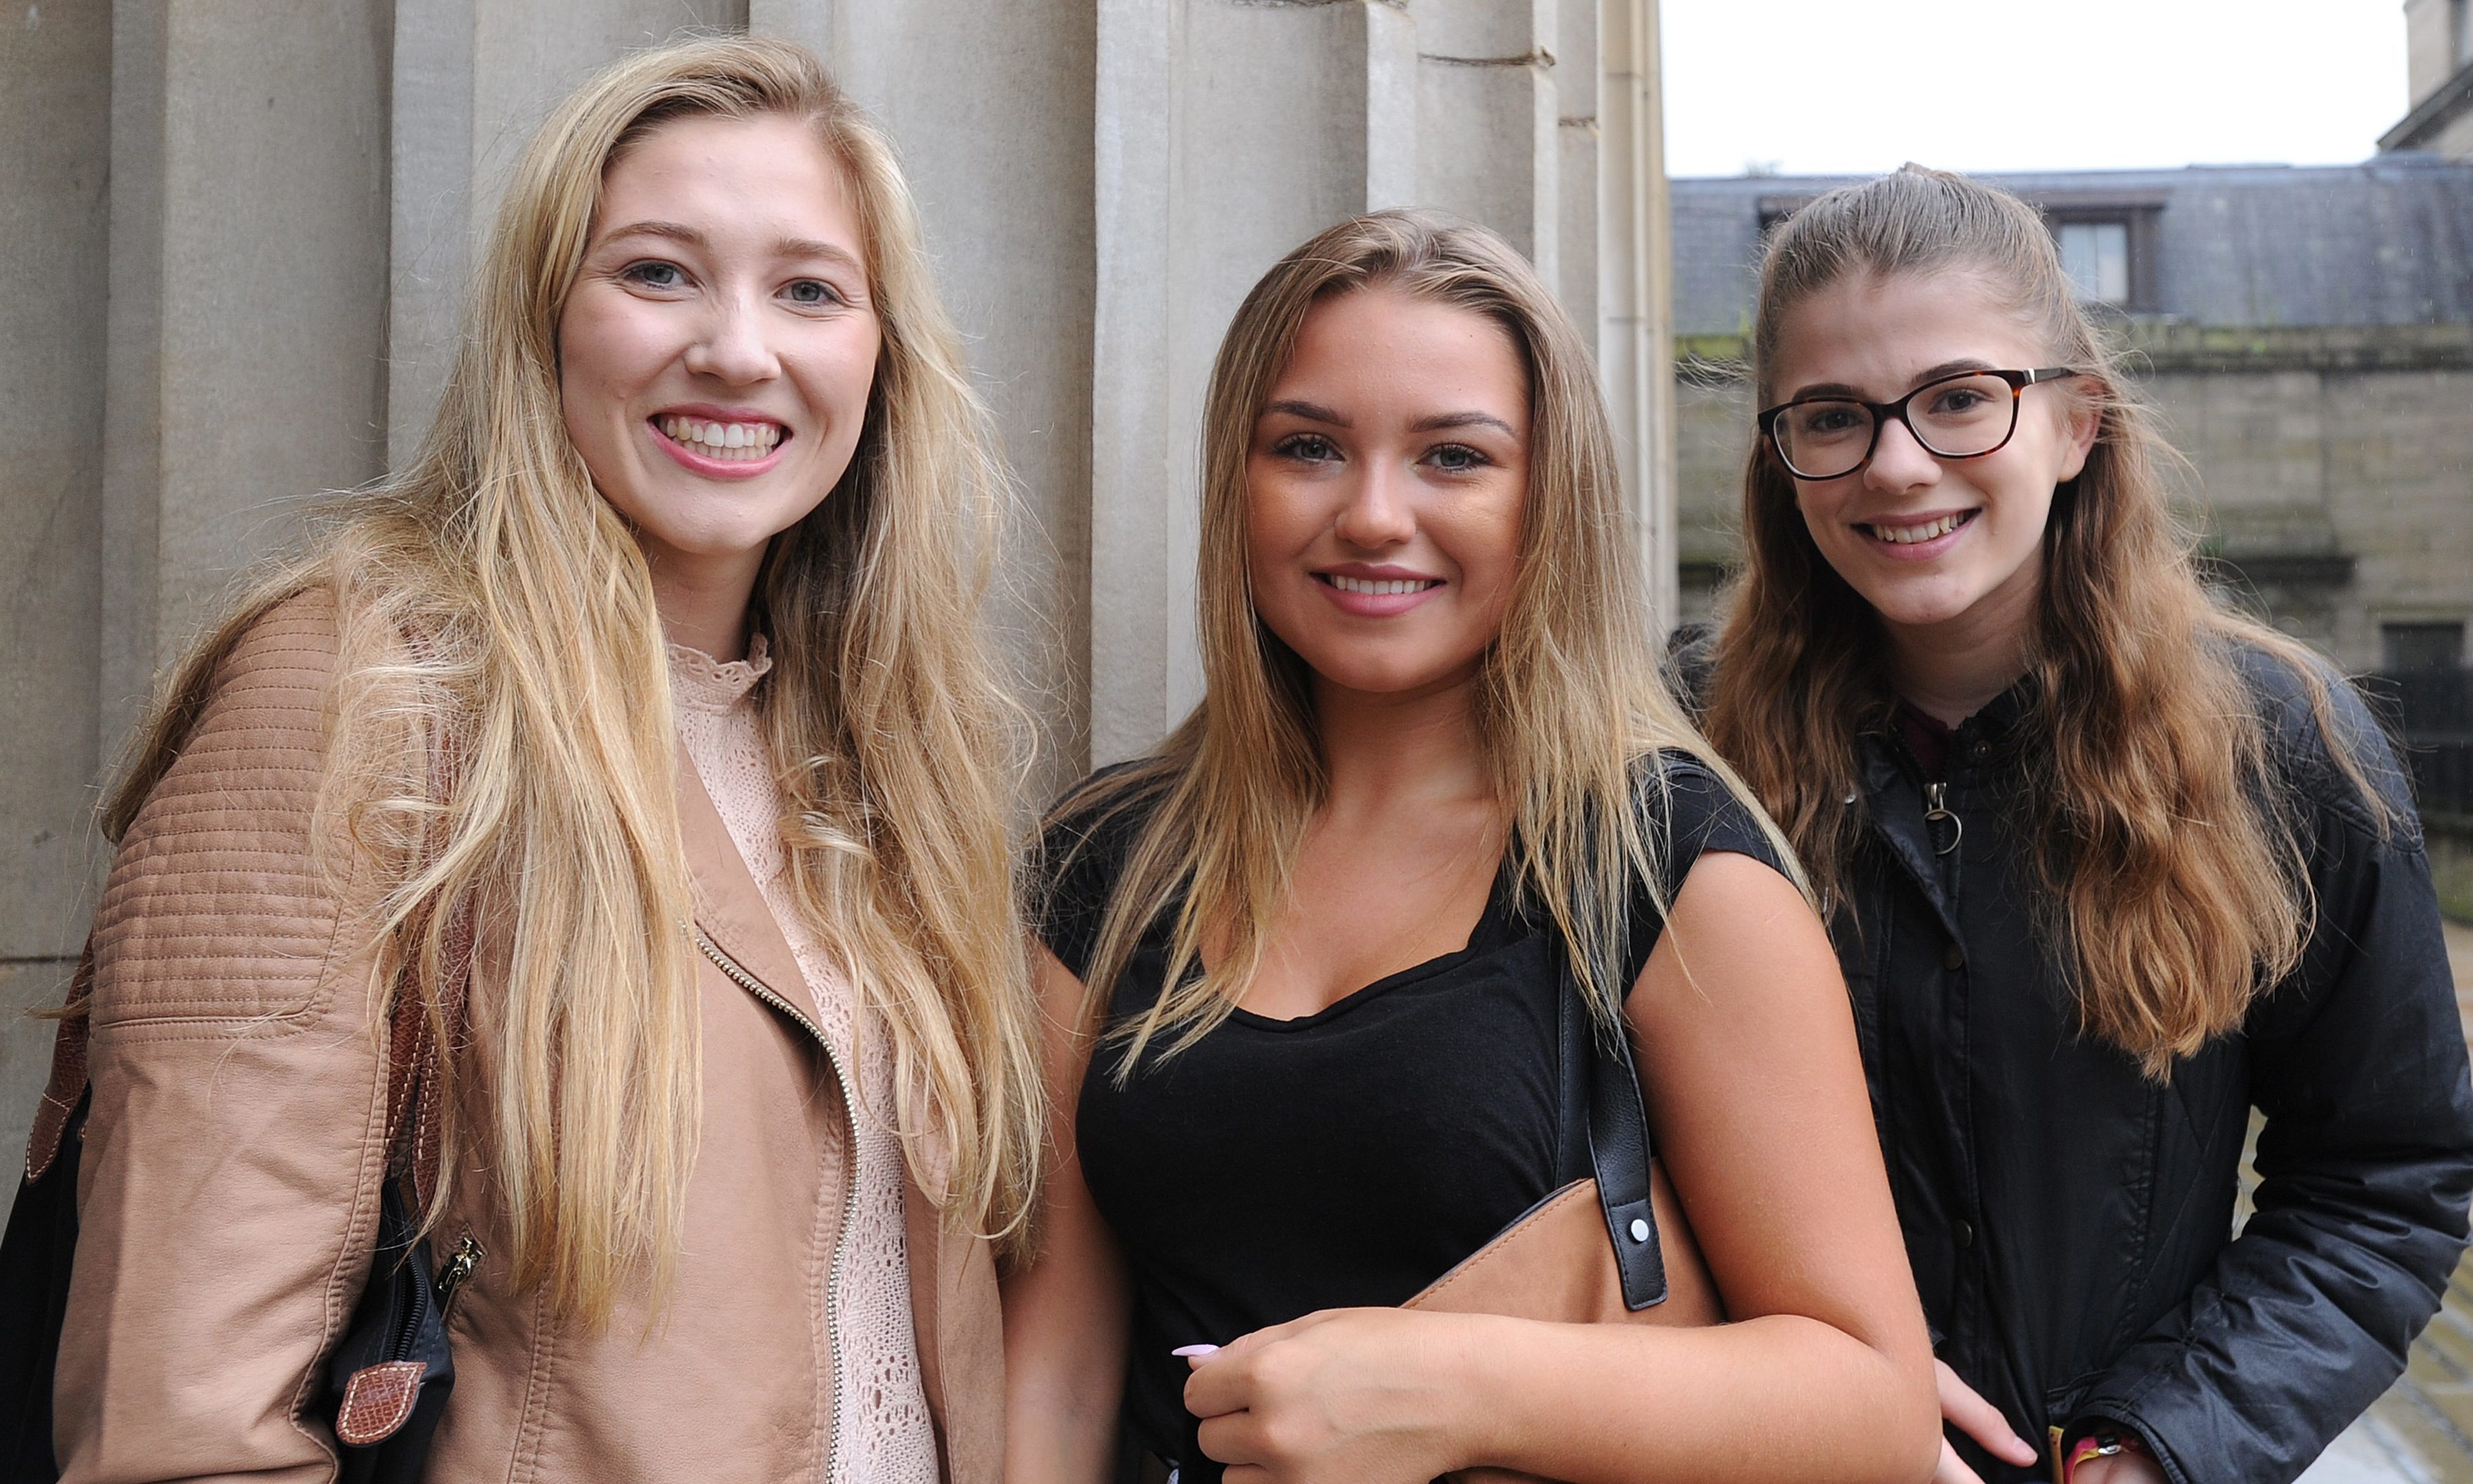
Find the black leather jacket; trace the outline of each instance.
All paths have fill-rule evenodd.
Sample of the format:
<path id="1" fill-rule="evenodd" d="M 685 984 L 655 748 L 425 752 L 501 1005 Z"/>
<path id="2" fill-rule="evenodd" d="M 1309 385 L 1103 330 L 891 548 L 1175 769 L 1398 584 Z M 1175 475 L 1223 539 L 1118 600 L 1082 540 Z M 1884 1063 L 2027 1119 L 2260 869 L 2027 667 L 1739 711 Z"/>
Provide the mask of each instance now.
<path id="1" fill-rule="evenodd" d="M 2464 1243 L 2473 1186 L 2473 1085 L 2419 828 L 2389 748 L 2349 686 L 2330 677 L 2339 718 L 2397 814 L 2385 836 L 2323 744 L 2299 680 L 2262 654 L 2243 663 L 2273 732 L 2282 780 L 2299 803 L 2318 917 L 2301 968 L 2257 1001 L 2244 1027 L 2176 1065 L 2168 1086 L 2147 1080 L 2126 1054 L 2080 1033 L 2062 971 L 2035 928 L 2033 863 L 2018 824 L 2016 750 L 2029 705 L 2022 685 L 1958 728 L 1940 802 L 1957 819 L 1927 824 L 1926 786 L 1912 754 L 1890 732 L 1863 737 L 1861 768 L 1869 832 L 1832 931 L 1849 985 L 1888 1172 L 1936 1352 L 2042 1449 L 2049 1430 L 2109 1421 L 2145 1438 L 2175 1484 L 2291 1480 L 2399 1375 L 2409 1344 L 2433 1316 Z M 2240 1158 L 2252 1106 L 2263 1112 L 2255 1213 L 2233 1234 Z M 1995 1461 L 1952 1428 L 1959 1452 L 1989 1482 L 2051 1477 Z M 1706 673 L 1706 641 L 1684 656 L 1684 674 Z"/>

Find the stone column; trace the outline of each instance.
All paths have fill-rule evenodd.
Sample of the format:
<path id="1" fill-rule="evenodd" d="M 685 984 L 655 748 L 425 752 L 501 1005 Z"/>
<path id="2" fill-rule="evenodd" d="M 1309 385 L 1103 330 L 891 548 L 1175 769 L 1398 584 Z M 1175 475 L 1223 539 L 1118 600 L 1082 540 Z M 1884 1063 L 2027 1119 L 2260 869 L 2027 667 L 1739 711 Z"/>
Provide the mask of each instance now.
<path id="1" fill-rule="evenodd" d="M 1416 200 L 1418 92 L 1414 29 L 1402 8 L 1370 0 L 1246 6 L 1227 0 L 1098 0 L 1095 210 L 1097 224 L 1091 510 L 1091 738 L 1093 762 L 1144 751 L 1200 696 L 1193 608 L 1199 418 L 1209 363 L 1243 292 L 1283 253 L 1333 220 Z"/>
<path id="2" fill-rule="evenodd" d="M 96 846 L 89 793 L 106 753 L 98 717 L 106 297 L 111 123 L 111 12 L 98 4 L 12 5 L 0 18 L 0 251 L 15 291 L 0 295 L 0 405 L 10 409 L 0 438 L 0 1150 L 15 1153 L 51 1047 L 47 1025 L 23 1019 L 23 1010 L 59 1001 L 91 909 Z"/>
<path id="3" fill-rule="evenodd" d="M 1095 13 L 1090 0 L 942 0 L 932 5 L 860 4 L 848 0 L 748 0 L 751 30 L 792 37 L 819 51 L 843 85 L 886 127 L 920 208 L 942 296 L 963 331 L 972 368 L 1020 485 L 1020 505 L 1006 539 L 997 614 L 1041 710 L 1043 773 L 1032 789 L 1041 804 L 1080 775 L 1087 757 L 1092 347 L 1095 265 L 1092 208 Z"/>
<path id="4" fill-rule="evenodd" d="M 114 7 L 105 480 L 103 492 L 102 733 L 114 747 L 140 711 L 156 670 L 175 657 L 236 574 L 286 536 L 289 512 L 314 491 L 352 488 L 383 468 L 389 6 L 381 0 L 239 8 L 180 0 Z"/>
<path id="5" fill-rule="evenodd" d="M 1557 291 L 1595 350 L 1600 337 L 1598 324 L 1601 202 L 1599 96 L 1601 91 L 1600 0 L 1558 0 L 1555 68 L 1557 163 Z"/>
<path id="6" fill-rule="evenodd" d="M 1672 623 L 1676 609 L 1675 426 L 1670 318 L 1670 243 L 1658 74 L 1657 0 L 1600 0 L 1598 124 L 1598 356 L 1627 487 L 1632 493 L 1654 608 L 1661 622 Z"/>
<path id="7" fill-rule="evenodd" d="M 1560 281 L 1562 60 L 1556 36 L 1565 8 L 1560 0 L 1422 0 L 1412 9 L 1418 51 L 1419 203 L 1490 226 L 1529 258 L 1549 285 Z"/>

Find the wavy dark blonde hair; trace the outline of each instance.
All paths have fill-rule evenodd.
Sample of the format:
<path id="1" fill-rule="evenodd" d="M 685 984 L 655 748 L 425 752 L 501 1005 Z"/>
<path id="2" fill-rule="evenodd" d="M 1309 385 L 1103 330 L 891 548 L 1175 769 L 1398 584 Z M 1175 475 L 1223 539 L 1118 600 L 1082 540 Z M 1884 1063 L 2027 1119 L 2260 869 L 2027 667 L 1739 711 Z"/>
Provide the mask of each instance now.
<path id="1" fill-rule="evenodd" d="M 1664 780 L 1645 760 L 1665 747 L 1694 754 L 1749 800 L 1668 692 L 1659 666 L 1635 528 L 1621 487 L 1608 416 L 1580 333 L 1525 258 L 1490 231 L 1418 211 L 1382 211 L 1340 223 L 1293 251 L 1260 279 L 1235 315 L 1210 376 L 1203 428 L 1199 601 L 1205 699 L 1150 758 L 1093 779 L 1057 808 L 1094 830 L 1117 810 L 1149 809 L 1105 912 L 1086 984 L 1089 1024 L 1149 924 L 1176 901 L 1165 991 L 1143 1016 L 1118 1028 L 1121 1078 L 1163 1034 L 1172 1055 L 1226 1018 L 1258 970 L 1302 834 L 1327 785 L 1306 663 L 1255 616 L 1246 553 L 1247 457 L 1256 423 L 1312 308 L 1338 296 L 1380 290 L 1464 309 L 1499 324 L 1522 355 L 1529 379 L 1529 461 L 1517 571 L 1500 634 L 1481 658 L 1475 717 L 1523 892 L 1550 915 L 1594 1006 L 1612 1024 L 1627 986 L 1615 982 L 1634 883 L 1666 899 L 1638 811 L 1640 790 Z M 1199 961 L 1206 931 L 1224 949 L 1215 967 Z"/>
<path id="2" fill-rule="evenodd" d="M 788 809 L 782 827 L 799 903 L 890 1035 L 910 1166 L 954 1222 L 1002 1234 L 1019 1232 L 1037 1178 L 1042 1096 L 1009 844 L 1024 730 L 978 619 L 1005 486 L 951 326 L 932 288 L 914 207 L 887 143 L 807 51 L 778 40 L 701 37 L 630 56 L 582 85 L 545 123 L 517 166 L 478 273 L 468 323 L 432 429 L 409 467 L 333 506 L 301 554 L 273 567 L 179 665 L 106 811 L 115 840 L 174 757 L 225 654 L 267 610 L 313 585 L 332 587 L 342 617 L 341 684 L 321 815 L 378 865 L 393 982 L 436 1003 L 449 903 L 474 901 L 507 957 L 473 1025 L 492 1097 L 465 1127 L 450 1089 L 448 1139 L 477 1153 L 502 1188 L 516 1282 L 542 1285 L 561 1313 L 598 1323 L 633 1280 L 666 1292 L 700 1134 L 701 1078 L 695 904 L 681 840 L 667 658 L 647 565 L 626 520 L 596 491 L 561 419 L 557 332 L 612 162 L 665 123 L 694 115 L 803 119 L 846 174 L 857 202 L 882 345 L 862 432 L 847 472 L 813 513 L 772 543 L 756 597 L 776 663 L 759 693 L 763 730 Z"/>
<path id="3" fill-rule="evenodd" d="M 2245 646 L 2293 669 L 2306 689 L 2328 745 L 2377 818 L 2386 812 L 2331 718 L 2325 666 L 2295 641 L 2226 609 L 2201 584 L 2189 537 L 2173 518 L 2160 467 L 2173 457 L 2076 295 L 2049 229 L 2032 205 L 1982 181 L 1914 167 L 1820 196 L 1774 229 L 1762 265 L 1752 351 L 1758 401 L 1770 403 L 1783 318 L 1813 295 L 1853 276 L 1953 275 L 1983 286 L 2043 343 L 2041 361 L 2083 373 L 2054 386 L 2099 419 L 2083 471 L 2056 491 L 2044 539 L 2042 582 L 2030 642 L 2032 716 L 2021 726 L 2028 835 L 2047 898 L 2040 927 L 2070 966 L 2083 1027 L 2132 1055 L 2151 1078 L 2240 1024 L 2254 995 L 2296 967 L 2314 921 L 2297 831 L 2272 776 L 2269 727 L 2236 662 Z M 1797 510 L 1795 483 L 1763 439 L 1747 459 L 1742 510 L 1746 563 L 1728 590 L 1704 727 L 1791 838 L 1826 900 L 1839 898 L 1862 829 L 1857 735 L 1887 727 L 1894 705 L 1876 614 L 1821 555 Z"/>

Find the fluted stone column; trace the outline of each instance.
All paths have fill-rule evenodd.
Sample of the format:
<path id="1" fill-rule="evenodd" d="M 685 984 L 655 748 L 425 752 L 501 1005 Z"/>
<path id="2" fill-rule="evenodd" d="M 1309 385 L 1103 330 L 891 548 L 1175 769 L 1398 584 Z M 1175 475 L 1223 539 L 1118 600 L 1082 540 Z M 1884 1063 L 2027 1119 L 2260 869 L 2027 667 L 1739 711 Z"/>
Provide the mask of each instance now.
<path id="1" fill-rule="evenodd" d="M 288 533 L 287 514 L 308 494 L 361 484 L 383 468 L 388 10 L 383 1 L 236 7 L 189 0 L 113 7 L 107 382 L 103 498 L 101 731 L 113 749 L 140 710 L 156 669 L 175 656 L 236 574 Z"/>
<path id="2" fill-rule="evenodd" d="M 1601 0 L 1597 83 L 1598 199 L 1597 267 L 1598 361 L 1660 622 L 1671 623 L 1677 609 L 1674 416 L 1672 367 L 1670 235 L 1663 147 L 1656 0 Z"/>
<path id="3" fill-rule="evenodd" d="M 1285 251 L 1329 224 L 1364 210 L 1417 201 L 1419 92 L 1412 18 L 1397 7 L 1364 0 L 1328 4 L 1247 5 L 1226 0 L 1102 0 L 1099 4 L 1095 204 L 1098 230 L 1091 507 L 1091 730 L 1093 762 L 1145 750 L 1199 698 L 1194 592 L 1199 415 L 1210 363 L 1230 316 L 1249 285 Z"/>
<path id="4" fill-rule="evenodd" d="M 1557 152 L 1557 222 L 1559 295 L 1595 347 L 1598 331 L 1601 198 L 1598 102 L 1602 90 L 1599 0 L 1557 0 L 1555 88 Z"/>
<path id="5" fill-rule="evenodd" d="M 49 1049 L 49 1036 L 17 1018 L 20 1008 L 57 1000 L 84 930 L 97 854 L 89 792 L 107 753 L 98 722 L 101 654 L 101 515 L 111 119 L 111 12 L 97 4 L 36 4 L 0 14 L 0 252 L 12 285 L 0 299 L 0 1152 L 14 1157 Z"/>
<path id="6" fill-rule="evenodd" d="M 111 254 L 107 319 L 102 604 L 102 729 L 116 742 L 141 707 L 156 668 L 171 659 L 240 569 L 283 537 L 285 513 L 308 493 L 358 485 L 383 468 L 383 336 L 386 332 L 386 2 L 246 7 L 161 1 L 114 8 L 111 40 Z"/>
<path id="7" fill-rule="evenodd" d="M 1557 36 L 1562 18 L 1560 0 L 1423 0 L 1411 9 L 1418 52 L 1419 203 L 1486 224 L 1530 258 L 1549 285 L 1562 276 L 1560 119 L 1566 74 Z"/>
<path id="8" fill-rule="evenodd" d="M 1007 538 L 997 611 L 1041 710 L 1043 768 L 1032 788 L 1041 803 L 1079 775 L 1088 753 L 1089 571 L 1094 226 L 1092 212 L 1095 12 L 1090 0 L 943 0 L 931 5 L 823 0 L 749 0 L 749 28 L 800 40 L 823 55 L 843 85 L 886 127 L 922 212 L 940 291 L 964 332 L 972 368 L 1020 485 L 1019 510 Z"/>

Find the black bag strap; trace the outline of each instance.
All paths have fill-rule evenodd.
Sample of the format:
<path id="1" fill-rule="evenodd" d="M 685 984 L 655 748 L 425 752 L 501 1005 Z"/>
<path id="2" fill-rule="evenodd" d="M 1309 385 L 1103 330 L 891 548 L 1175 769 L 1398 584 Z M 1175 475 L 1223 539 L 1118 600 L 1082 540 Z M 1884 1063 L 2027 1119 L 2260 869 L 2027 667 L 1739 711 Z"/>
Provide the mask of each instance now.
<path id="1" fill-rule="evenodd" d="M 88 1006 L 94 970 L 94 943 L 90 932 L 59 1017 L 51 1067 L 30 1134 L 23 1174 L 27 1184 L 39 1183 L 55 1164 L 64 1142 L 81 1132 L 87 1087 Z"/>
<path id="2" fill-rule="evenodd" d="M 1584 1128 L 1589 1170 L 1597 1183 L 1600 1203 L 1627 1307 L 1635 1312 L 1664 1302 L 1669 1293 L 1651 1194 L 1651 1141 L 1636 1068 L 1627 1040 L 1620 1026 L 1605 1026 L 1592 1010 L 1565 954 L 1559 954 L 1558 1027 L 1563 1069 L 1564 1128 Z"/>

